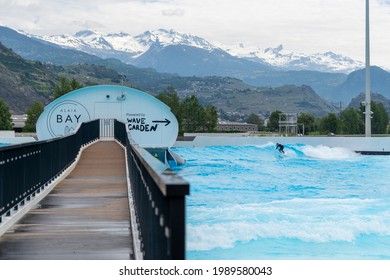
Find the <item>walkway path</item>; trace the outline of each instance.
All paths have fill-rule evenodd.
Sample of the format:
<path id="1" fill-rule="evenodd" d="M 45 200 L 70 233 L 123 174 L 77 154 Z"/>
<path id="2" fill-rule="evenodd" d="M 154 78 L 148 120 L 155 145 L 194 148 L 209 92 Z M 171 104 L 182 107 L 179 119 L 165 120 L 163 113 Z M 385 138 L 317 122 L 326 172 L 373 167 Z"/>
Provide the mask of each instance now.
<path id="1" fill-rule="evenodd" d="M 96 259 L 134 259 L 131 239 L 130 222 L 128 202 L 124 150 L 115 142 L 110 142 L 98 142 L 89 147 L 83 152 L 80 160 L 72 173 L 56 186 L 53 191 L 22 219 L 0 238 L 0 259 L 36 259 L 40 260 L 81 259 L 87 260 Z"/>

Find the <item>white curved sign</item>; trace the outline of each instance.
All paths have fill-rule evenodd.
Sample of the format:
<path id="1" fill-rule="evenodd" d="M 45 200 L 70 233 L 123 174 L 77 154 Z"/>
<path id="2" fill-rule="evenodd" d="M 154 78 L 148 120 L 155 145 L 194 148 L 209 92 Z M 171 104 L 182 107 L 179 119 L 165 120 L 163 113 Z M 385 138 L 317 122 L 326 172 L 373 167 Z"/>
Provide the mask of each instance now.
<path id="1" fill-rule="evenodd" d="M 170 108 L 154 97 L 141 91 L 126 87 L 118 86 L 105 85 L 103 86 L 95 86 L 83 88 L 69 93 L 55 100 L 45 107 L 44 111 L 39 118 L 37 124 L 37 135 L 40 140 L 50 139 L 66 135 L 74 132 L 80 123 L 96 119 L 116 119 L 126 124 L 129 132 L 129 136 L 138 144 L 143 147 L 172 147 L 176 140 L 178 133 L 178 123 L 176 118 L 170 110 Z"/>

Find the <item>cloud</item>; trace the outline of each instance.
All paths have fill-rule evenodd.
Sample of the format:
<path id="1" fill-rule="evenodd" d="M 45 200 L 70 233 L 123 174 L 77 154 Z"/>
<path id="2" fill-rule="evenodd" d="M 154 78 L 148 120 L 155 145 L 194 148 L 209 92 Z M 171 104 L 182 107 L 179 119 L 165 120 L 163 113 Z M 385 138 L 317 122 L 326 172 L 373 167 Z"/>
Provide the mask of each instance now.
<path id="1" fill-rule="evenodd" d="M 73 25 L 79 27 L 76 29 L 86 29 L 95 30 L 99 30 L 106 27 L 104 25 L 97 21 L 89 20 L 74 20 L 70 23 Z"/>
<path id="2" fill-rule="evenodd" d="M 169 3 L 175 0 L 133 0 L 131 1 L 142 3 L 146 3 L 144 4 L 151 3 Z M 129 2 L 128 0 L 118 0 L 120 1 Z"/>
<path id="3" fill-rule="evenodd" d="M 283 43 L 287 50 L 309 53 L 331 51 L 360 59 L 364 52 L 364 18 L 365 0 L 275 0 L 271 1 L 261 0 L 113 0 L 0 0 L 0 18 L 3 25 L 37 35 L 64 34 L 72 34 L 82 29 L 92 29 L 103 32 L 112 33 L 122 31 L 136 36 L 144 31 L 165 28 L 200 36 L 210 41 L 228 45 L 243 43 L 249 46 L 264 48 Z M 372 58 L 378 57 L 378 61 L 390 61 L 390 55 L 388 49 L 390 38 L 387 34 L 390 27 L 390 0 L 371 0 Z"/>
<path id="4" fill-rule="evenodd" d="M 180 9 L 165 9 L 167 10 L 163 10 L 162 13 L 165 16 L 184 16 L 185 12 L 184 10 Z"/>

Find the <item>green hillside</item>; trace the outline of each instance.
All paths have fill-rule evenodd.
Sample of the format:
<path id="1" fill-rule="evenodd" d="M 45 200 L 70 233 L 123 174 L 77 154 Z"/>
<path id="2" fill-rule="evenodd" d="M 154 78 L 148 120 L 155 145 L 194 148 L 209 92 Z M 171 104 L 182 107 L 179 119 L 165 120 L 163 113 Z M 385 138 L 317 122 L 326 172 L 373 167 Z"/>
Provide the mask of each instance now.
<path id="1" fill-rule="evenodd" d="M 10 109 L 13 113 L 22 113 L 34 103 L 34 101 L 38 100 L 44 103 L 48 102 L 50 94 L 56 80 L 56 75 L 47 69 L 45 65 L 39 62 L 33 62 L 27 61 L 5 47 L 0 42 L 0 96 L 7 104 Z"/>
<path id="2" fill-rule="evenodd" d="M 119 75 L 116 71 L 107 68 L 103 66 L 89 65 L 84 64 L 80 65 L 64 66 L 59 66 L 51 64 L 45 64 L 41 62 L 29 61 L 24 59 L 0 43 L 0 96 L 6 103 L 13 114 L 21 114 L 26 112 L 36 100 L 46 105 L 52 100 L 55 86 L 58 82 L 61 76 L 70 77 L 74 77 L 79 81 L 85 85 L 102 84 L 120 84 Z"/>
<path id="3" fill-rule="evenodd" d="M 109 59 L 99 62 L 106 65 L 90 64 L 56 65 L 49 63 L 36 62 L 26 60 L 0 44 L 0 96 L 7 104 L 13 113 L 24 113 L 37 99 L 46 105 L 52 98 L 55 84 L 59 81 L 60 77 L 74 78 L 85 86 L 97 84 L 121 84 L 120 74 L 126 76 L 125 85 L 140 89 L 154 95 L 164 91 L 169 86 L 173 86 L 181 98 L 195 94 L 203 105 L 211 104 L 224 111 L 233 114 L 248 115 L 252 113 L 261 114 L 267 116 L 271 112 L 277 110 L 295 113 L 303 112 L 312 114 L 316 116 L 322 116 L 336 109 L 323 100 L 309 86 L 301 86 L 289 85 L 273 88 L 258 88 L 246 84 L 238 79 L 226 77 L 181 77 L 176 75 L 159 73 L 152 69 L 142 69 L 122 63 L 114 59 Z"/>
<path id="4" fill-rule="evenodd" d="M 205 104 L 211 104 L 226 112 L 243 114 L 248 115 L 252 113 L 268 116 L 273 111 L 278 110 L 288 113 L 300 113 L 302 112 L 311 114 L 317 117 L 323 116 L 331 112 L 336 112 L 336 108 L 318 96 L 311 87 L 303 85 L 302 86 L 288 85 L 272 88 L 258 88 L 246 85 L 240 80 L 228 78 L 208 77 L 205 82 L 199 81 L 193 81 L 187 89 L 179 89 L 179 93 L 183 95 L 193 94 L 197 95 L 200 101 Z"/>

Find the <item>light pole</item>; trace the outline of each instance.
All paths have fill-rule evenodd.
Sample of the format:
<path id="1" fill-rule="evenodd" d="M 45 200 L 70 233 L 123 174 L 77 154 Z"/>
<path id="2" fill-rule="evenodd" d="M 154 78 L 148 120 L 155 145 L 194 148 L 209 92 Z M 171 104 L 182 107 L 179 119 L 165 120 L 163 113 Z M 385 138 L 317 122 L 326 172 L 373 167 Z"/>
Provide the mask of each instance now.
<path id="1" fill-rule="evenodd" d="M 366 63 L 365 68 L 366 66 L 365 72 L 366 76 L 365 85 L 365 136 L 367 137 L 371 137 L 371 113 L 372 115 L 371 108 L 371 94 L 370 73 L 370 50 L 369 17 L 369 0 L 366 0 L 366 51 L 365 55 Z"/>

